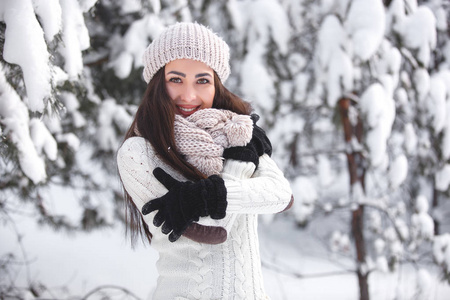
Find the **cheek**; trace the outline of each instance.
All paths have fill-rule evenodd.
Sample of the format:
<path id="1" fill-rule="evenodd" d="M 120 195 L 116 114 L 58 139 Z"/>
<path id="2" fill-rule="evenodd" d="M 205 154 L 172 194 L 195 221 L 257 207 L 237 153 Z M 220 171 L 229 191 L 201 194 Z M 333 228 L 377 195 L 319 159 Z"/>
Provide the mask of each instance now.
<path id="1" fill-rule="evenodd" d="M 206 106 L 210 108 L 211 108 L 213 103 L 215 92 L 215 91 L 214 87 L 211 88 L 206 90 L 203 95 L 203 101 L 205 105 Z"/>
<path id="2" fill-rule="evenodd" d="M 166 85 L 166 89 L 169 96 L 172 100 L 173 100 L 177 98 L 177 89 L 174 87 L 170 85 Z"/>

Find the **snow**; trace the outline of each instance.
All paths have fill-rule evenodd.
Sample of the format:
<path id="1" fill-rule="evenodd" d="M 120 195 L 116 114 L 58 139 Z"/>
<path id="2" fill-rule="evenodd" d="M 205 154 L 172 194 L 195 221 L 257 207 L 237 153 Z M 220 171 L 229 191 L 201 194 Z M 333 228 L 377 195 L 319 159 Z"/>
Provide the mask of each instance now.
<path id="1" fill-rule="evenodd" d="M 429 208 L 429 206 L 428 201 L 426 197 L 422 195 L 419 195 L 416 200 L 416 204 L 415 207 L 417 212 L 420 213 L 427 213 Z"/>
<path id="2" fill-rule="evenodd" d="M 52 161 L 55 161 L 57 157 L 57 144 L 55 140 L 43 122 L 36 118 L 30 119 L 30 135 L 37 151 L 41 156 L 45 153 L 48 159 Z"/>
<path id="3" fill-rule="evenodd" d="M 242 34 L 236 38 L 247 43 L 249 50 L 242 62 L 240 74 L 241 84 L 241 89 L 247 100 L 255 104 L 257 108 L 264 112 L 271 111 L 275 96 L 275 88 L 273 84 L 273 76 L 270 74 L 265 66 L 265 55 L 268 46 L 271 40 L 276 44 L 281 54 L 286 55 L 288 50 L 288 43 L 290 35 L 290 29 L 287 16 L 278 2 L 271 0 L 263 0 L 261 1 L 231 1 L 227 6 L 235 26 L 241 29 Z M 240 13 L 243 11 L 247 12 L 244 14 Z"/>
<path id="4" fill-rule="evenodd" d="M 387 273 L 389 270 L 387 259 L 386 257 L 382 255 L 383 256 L 378 256 L 376 260 L 376 266 L 377 270 L 378 270 L 384 273 Z"/>
<path id="5" fill-rule="evenodd" d="M 368 216 L 368 226 L 371 230 L 375 232 L 379 232 L 381 227 L 381 217 L 379 211 L 371 211 Z"/>
<path id="6" fill-rule="evenodd" d="M 341 47 L 345 47 L 347 41 L 347 37 L 345 31 L 337 17 L 333 15 L 326 16 L 321 25 L 320 29 L 318 33 L 318 61 L 322 68 L 326 68 L 330 62 L 334 53 L 340 50 Z"/>
<path id="7" fill-rule="evenodd" d="M 74 151 L 77 151 L 79 148 L 81 143 L 79 139 L 75 134 L 71 133 L 66 133 L 68 134 L 63 134 L 57 135 L 57 138 L 58 142 L 65 143 L 67 143 L 70 148 Z"/>
<path id="8" fill-rule="evenodd" d="M 441 265 L 445 266 L 446 272 L 450 274 L 450 234 L 446 233 L 435 237 L 433 243 L 433 255 L 438 264 Z"/>
<path id="9" fill-rule="evenodd" d="M 425 239 L 431 239 L 434 235 L 434 223 L 432 217 L 428 214 L 429 206 L 428 200 L 424 195 L 419 195 L 416 199 L 415 207 L 416 213 L 412 215 L 411 219 L 412 227 L 412 233 L 414 238 Z"/>
<path id="10" fill-rule="evenodd" d="M 370 150 L 370 159 L 373 166 L 380 166 L 385 158 L 386 154 L 387 140 L 391 134 L 392 126 L 395 116 L 395 104 L 392 98 L 388 96 L 384 87 L 380 83 L 375 83 L 368 87 L 361 97 L 359 102 L 362 113 L 367 117 L 367 121 L 370 129 L 367 133 L 366 141 L 367 145 Z"/>
<path id="11" fill-rule="evenodd" d="M 122 129 L 124 131 L 128 129 L 132 122 L 132 116 L 126 112 L 123 106 L 117 105 L 115 99 L 105 99 L 100 106 L 99 115 L 98 141 L 100 149 L 107 151 L 109 150 L 114 151 L 119 148 L 120 142 L 122 137 L 117 136 L 115 129 L 115 125 Z"/>
<path id="12" fill-rule="evenodd" d="M 33 5 L 35 13 L 39 16 L 40 21 L 41 20 L 44 31 L 45 37 L 47 42 L 51 42 L 54 38 L 56 34 L 57 34 L 61 31 L 62 25 L 61 11 L 61 7 L 58 0 L 33 0 Z"/>
<path id="13" fill-rule="evenodd" d="M 152 299 L 151 294 L 156 284 L 156 262 L 159 256 L 152 247 L 139 245 L 133 251 L 125 238 L 123 228 L 118 226 L 85 234 L 75 234 L 71 235 L 53 232 L 47 228 L 36 226 L 31 218 L 23 217 L 17 219 L 24 246 L 32 251 L 28 253 L 28 257 L 32 262 L 30 266 L 30 277 L 34 282 L 45 284 L 52 288 L 52 298 L 65 299 L 68 294 L 82 296 L 100 285 L 114 285 L 128 289 L 141 299 Z M 352 262 L 344 257 L 340 257 L 340 263 L 334 263 L 326 254 L 326 249 L 321 241 L 312 237 L 314 231 L 320 232 L 325 227 L 323 221 L 314 224 L 311 229 L 302 231 L 294 227 L 291 221 L 277 218 L 269 225 L 259 224 L 260 248 L 263 265 L 263 274 L 266 291 L 272 300 L 323 299 L 334 299 L 338 300 L 357 299 L 357 276 L 349 271 L 353 269 Z M 403 299 L 410 299 L 415 292 L 414 285 L 416 277 L 428 279 L 426 283 L 419 285 L 427 292 L 432 293 L 435 300 L 445 300 L 450 288 L 439 281 L 439 274 L 429 272 L 428 277 L 421 271 L 415 271 L 410 265 L 405 265 L 397 271 L 385 273 L 373 271 L 369 277 L 370 292 L 373 299 L 392 299 L 399 288 L 405 294 Z M 16 238 L 10 231 L 0 228 L 0 234 L 3 242 L 0 246 L 0 252 L 13 251 L 20 253 Z M 26 271 L 21 268 L 17 280 L 26 285 Z M 442 254 L 443 244 L 441 241 L 439 250 L 436 243 L 436 251 Z M 100 299 L 100 294 L 95 294 L 92 299 Z M 41 297 L 51 297 L 46 291 Z M 124 296 L 117 292 L 117 297 Z"/>
<path id="14" fill-rule="evenodd" d="M 413 80 L 415 85 L 418 92 L 419 101 L 422 102 L 425 100 L 428 94 L 431 87 L 431 80 L 429 75 L 426 69 L 422 68 L 418 68 L 420 69 L 415 70 L 413 76 Z"/>
<path id="15" fill-rule="evenodd" d="M 12 88 L 6 80 L 3 71 L 3 65 L 0 64 L 0 114 L 2 123 L 5 127 L 5 134 L 10 134 L 11 140 L 16 146 L 19 152 L 19 161 L 21 169 L 27 177 L 31 179 L 36 184 L 45 181 L 47 176 L 46 174 L 44 161 L 39 156 L 31 139 L 28 125 L 29 121 L 29 117 L 27 108 L 15 91 Z"/>
<path id="16" fill-rule="evenodd" d="M 330 240 L 330 247 L 332 252 L 349 252 L 351 245 L 350 239 L 348 235 L 339 231 L 340 230 L 337 230 L 332 233 Z"/>
<path id="17" fill-rule="evenodd" d="M 325 187 L 326 187 L 331 184 L 334 178 L 333 177 L 333 173 L 329 159 L 324 155 L 319 155 L 318 158 L 318 175 L 320 186 Z"/>
<path id="18" fill-rule="evenodd" d="M 160 12 L 161 8 L 161 4 L 160 0 L 151 0 L 149 1 L 152 6 L 154 13 L 157 14 Z"/>
<path id="19" fill-rule="evenodd" d="M 383 38 L 385 29 L 385 14 L 382 2 L 375 0 L 353 0 L 351 4 L 346 21 L 345 26 L 347 32 L 352 39 L 354 55 L 363 61 L 368 60 L 377 50 Z"/>
<path id="20" fill-rule="evenodd" d="M 49 55 L 44 37 L 44 33 L 35 15 L 31 0 L 4 0 L 0 6 L 0 21 L 6 22 L 5 41 L 3 51 L 3 57 L 6 62 L 19 65 L 22 70 L 27 93 L 27 105 L 33 111 L 43 112 L 45 105 L 45 100 L 50 96 L 51 90 L 51 75 L 49 65 Z"/>
<path id="21" fill-rule="evenodd" d="M 305 58 L 299 53 L 291 53 L 293 54 L 289 55 L 288 62 L 289 63 L 288 65 L 289 69 L 292 74 L 296 74 L 300 72 L 305 66 L 307 62 Z"/>
<path id="22" fill-rule="evenodd" d="M 273 40 L 277 45 L 281 54 L 286 54 L 288 50 L 288 43 L 290 36 L 290 28 L 287 17 L 284 10 L 278 2 L 273 0 L 247 1 L 242 1 L 240 10 L 246 12 L 246 14 L 241 15 L 244 19 L 243 23 L 247 28 L 246 36 L 248 40 L 247 42 L 250 48 L 257 43 L 267 46 L 270 40 Z M 244 6 L 245 10 L 242 10 L 242 6 Z"/>
<path id="23" fill-rule="evenodd" d="M 411 15 L 407 15 L 401 22 L 397 23 L 395 30 L 402 36 L 405 46 L 413 50 L 417 50 L 417 59 L 426 67 L 430 64 L 430 50 L 433 50 L 436 46 L 436 19 L 432 11 L 427 6 L 419 6 Z"/>
<path id="24" fill-rule="evenodd" d="M 80 7 L 83 12 L 87 12 L 95 5 L 98 0 L 78 0 Z"/>
<path id="25" fill-rule="evenodd" d="M 65 59 L 64 69 L 71 79 L 76 79 L 81 73 L 83 69 L 82 51 L 88 49 L 90 45 L 90 41 L 89 34 L 84 22 L 81 8 L 77 0 L 66 0 L 61 2 L 63 22 L 62 37 L 64 42 L 60 47 L 60 51 Z"/>
<path id="26" fill-rule="evenodd" d="M 327 15 L 335 14 L 342 18 L 345 16 L 348 10 L 350 0 L 325 0 L 320 2 L 321 4 L 319 13 L 323 15 Z"/>
<path id="27" fill-rule="evenodd" d="M 401 239 L 405 241 L 409 239 L 410 235 L 409 227 L 408 226 L 402 219 L 398 218 L 396 218 L 395 223 L 396 229 L 397 229 Z"/>
<path id="28" fill-rule="evenodd" d="M 264 112 L 271 111 L 273 104 L 273 100 L 275 97 L 275 88 L 271 77 L 264 65 L 262 58 L 265 50 L 264 46 L 258 43 L 254 45 L 245 58 L 241 67 L 241 87 L 242 91 L 250 101 L 258 105 L 259 108 Z"/>
<path id="29" fill-rule="evenodd" d="M 438 191 L 440 191 L 444 192 L 448 190 L 450 183 L 450 164 L 445 164 L 435 175 L 435 186 Z"/>
<path id="30" fill-rule="evenodd" d="M 353 86 L 353 73 L 352 64 L 350 58 L 341 50 L 336 51 L 332 57 L 328 67 L 328 75 L 326 80 L 327 84 L 327 92 L 328 90 L 327 102 L 330 107 L 334 107 L 341 96 L 346 93 L 352 90 Z"/>
<path id="31" fill-rule="evenodd" d="M 434 260 L 450 273 L 450 235 L 435 236 L 429 201 L 435 187 L 445 204 L 450 182 L 450 43 L 445 41 L 437 52 L 437 29 L 442 37 L 448 27 L 445 16 L 444 1 L 393 0 L 387 9 L 379 0 L 339 0 L 309 1 L 281 0 L 241 1 L 231 0 L 226 3 L 229 16 L 212 18 L 207 25 L 221 29 L 235 47 L 234 88 L 255 106 L 263 121 L 273 126 L 268 132 L 274 147 L 274 159 L 290 176 L 295 199 L 294 207 L 284 214 L 267 217 L 260 224 L 260 241 L 267 290 L 272 299 L 356 299 L 358 283 L 354 271 L 353 248 L 347 220 L 351 209 L 374 195 L 387 194 L 380 198 L 380 207 L 386 207 L 390 220 L 380 211 L 369 210 L 367 223 L 370 234 L 367 263 L 362 267 L 369 273 L 370 292 L 373 299 L 446 299 L 450 291 L 449 285 L 440 282 L 436 267 L 421 269 L 422 260 L 413 266 L 403 262 L 420 254 L 413 250 L 433 246 Z M 22 187 L 46 182 L 45 161 L 61 167 L 66 165 L 56 143 L 66 143 L 70 149 L 91 158 L 98 149 L 86 148 L 85 132 L 96 134 L 95 147 L 114 153 L 131 121 L 131 107 L 106 96 L 96 94 L 88 66 L 83 66 L 82 55 L 90 46 L 89 32 L 84 21 L 97 0 L 1 0 L 0 5 L 0 21 L 6 24 L 4 51 L 5 66 L 0 66 L 0 134 L 18 148 L 18 163 L 25 176 L 17 184 Z M 156 252 L 150 247 L 131 251 L 124 239 L 123 228 L 117 224 L 104 230 L 67 236 L 36 225 L 31 204 L 24 204 L 31 214 L 16 217 L 26 248 L 30 250 L 31 278 L 51 286 L 66 286 L 80 296 L 100 284 L 116 284 L 128 288 L 144 299 L 149 299 L 156 282 Z M 121 13 L 133 13 L 141 18 L 129 23 L 127 18 L 122 19 L 125 32 L 111 33 L 109 66 L 118 78 L 126 79 L 133 70 L 142 67 L 142 54 L 148 44 L 169 24 L 176 20 L 192 20 L 204 8 L 200 17 L 206 21 L 218 6 L 214 2 L 177 0 L 168 2 L 128 0 L 120 2 Z M 108 223 L 116 222 L 110 188 L 94 196 L 82 189 L 69 190 L 53 186 L 49 189 L 39 186 L 51 197 L 43 197 L 43 203 L 50 214 L 62 217 L 75 227 L 79 224 L 85 207 L 100 208 L 100 217 Z M 342 137 L 333 115 L 338 98 L 353 93 L 356 104 L 352 112 L 364 120 L 364 140 L 360 143 L 353 137 L 350 149 L 361 152 L 368 161 L 365 192 L 359 183 L 350 188 Z M 83 88 L 98 113 L 94 122 L 89 114 L 80 114 L 80 101 L 75 94 L 54 89 L 67 80 L 73 80 Z M 0 227 L 0 254 L 11 250 L 18 254 L 16 239 L 8 227 Z M 105 179 L 105 174 L 94 169 L 92 160 L 77 157 L 76 165 L 92 176 L 94 183 Z M 24 81 L 13 87 L 9 65 L 16 63 L 23 73 Z M 56 103 L 51 102 L 55 96 L 63 102 L 64 108 L 59 116 L 47 115 Z M 424 172 L 435 185 L 421 183 L 417 165 L 424 166 Z M 292 166 L 290 161 L 295 137 L 299 166 Z M 406 196 L 417 181 L 414 188 L 421 196 L 411 200 Z M 23 269 L 16 278 L 25 285 L 28 277 Z M 58 298 L 67 298 L 70 293 L 58 288 Z M 439 207 L 441 220 L 445 220 L 445 210 Z M 442 55 L 443 63 L 431 58 Z M 229 27 L 224 27 L 227 18 L 231 18 Z M 197 7 L 197 13 L 191 14 L 192 7 Z M 70 184 L 82 184 L 75 179 Z"/>
<path id="32" fill-rule="evenodd" d="M 397 156 L 390 165 L 390 167 L 388 175 L 390 187 L 393 189 L 396 189 L 403 183 L 407 176 L 408 172 L 408 161 L 405 155 L 401 154 L 401 155 Z"/>
<path id="33" fill-rule="evenodd" d="M 433 220 L 429 214 L 425 213 L 420 213 L 412 215 L 411 219 L 412 225 L 412 230 L 413 238 L 416 239 L 431 239 L 434 235 L 434 224 Z"/>
<path id="34" fill-rule="evenodd" d="M 122 38 L 118 37 L 116 43 L 111 45 L 112 48 L 123 49 L 111 63 L 117 77 L 123 79 L 128 77 L 133 67 L 136 68 L 143 66 L 143 62 L 142 59 L 144 52 L 148 45 L 148 37 L 152 40 L 156 37 L 163 31 L 165 27 L 158 18 L 153 15 L 148 15 L 139 20 L 135 21 L 130 27 Z"/>
<path id="35" fill-rule="evenodd" d="M 121 1 L 121 7 L 122 13 L 127 14 L 140 11 L 142 9 L 142 5 L 140 0 L 124 0 L 126 1 Z"/>
<path id="36" fill-rule="evenodd" d="M 431 116 L 433 121 L 432 124 L 436 134 L 437 133 L 441 132 L 445 125 L 446 121 L 446 101 L 447 89 L 445 85 L 444 81 L 437 77 L 432 76 L 430 83 L 430 89 L 429 96 L 430 100 L 428 104 Z"/>
<path id="37" fill-rule="evenodd" d="M 313 183 L 309 178 L 305 177 L 299 176 L 292 182 L 291 186 L 293 194 L 295 200 L 293 206 L 293 213 L 297 222 L 301 224 L 305 223 L 311 216 L 314 210 L 314 204 L 318 198 L 318 194 Z"/>
<path id="38" fill-rule="evenodd" d="M 73 119 L 73 124 L 76 128 L 80 128 L 86 125 L 87 122 L 80 112 L 79 113 L 78 109 L 80 106 L 79 102 L 77 98 L 74 94 L 67 92 L 63 92 L 60 94 L 60 98 L 63 103 L 67 113 L 71 115 Z"/>
<path id="39" fill-rule="evenodd" d="M 330 107 L 334 107 L 341 96 L 346 93 L 351 91 L 353 87 L 353 81 L 354 77 L 351 59 L 347 53 L 343 50 L 347 47 L 348 39 L 347 35 L 343 27 L 337 17 L 333 15 L 328 15 L 322 23 L 318 35 L 318 42 L 317 49 L 316 66 L 318 74 L 318 84 L 322 83 L 326 85 L 327 91 L 327 103 Z"/>
<path id="40" fill-rule="evenodd" d="M 412 123 L 406 123 L 404 127 L 404 137 L 405 135 L 404 142 L 404 147 L 407 154 L 414 154 L 416 150 L 417 144 L 418 143 L 416 134 Z"/>
<path id="41" fill-rule="evenodd" d="M 427 270 L 423 269 L 419 269 L 417 273 L 417 282 L 418 290 L 417 297 L 420 299 L 429 299 L 432 295 L 430 292 L 430 288 L 432 285 L 432 278 Z"/>

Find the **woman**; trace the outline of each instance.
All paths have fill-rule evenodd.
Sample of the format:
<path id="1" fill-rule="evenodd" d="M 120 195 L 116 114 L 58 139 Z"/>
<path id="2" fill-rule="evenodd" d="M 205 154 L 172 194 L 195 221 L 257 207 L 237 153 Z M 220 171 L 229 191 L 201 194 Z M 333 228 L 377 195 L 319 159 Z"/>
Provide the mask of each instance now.
<path id="1" fill-rule="evenodd" d="M 133 236 L 141 234 L 147 238 L 161 255 L 156 265 L 160 276 L 152 299 L 268 299 L 263 288 L 257 229 L 257 214 L 275 213 L 285 210 L 291 203 L 291 191 L 288 182 L 270 157 L 272 148 L 263 130 L 256 125 L 257 117 L 250 114 L 250 105 L 226 89 L 223 85 L 229 74 L 229 48 L 223 40 L 207 28 L 196 23 L 178 23 L 169 27 L 149 45 L 144 54 L 144 78 L 148 85 L 146 92 L 123 144 L 118 152 L 118 168 L 124 188 L 128 211 L 128 220 Z"/>

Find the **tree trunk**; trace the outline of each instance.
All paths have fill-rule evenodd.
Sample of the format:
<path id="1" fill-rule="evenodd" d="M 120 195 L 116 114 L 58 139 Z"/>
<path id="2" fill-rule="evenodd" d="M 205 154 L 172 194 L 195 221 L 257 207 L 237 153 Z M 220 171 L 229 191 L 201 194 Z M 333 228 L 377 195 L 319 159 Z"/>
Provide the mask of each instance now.
<path id="1" fill-rule="evenodd" d="M 355 120 L 351 120 L 349 112 L 353 101 L 347 98 L 343 98 L 338 101 L 339 110 L 344 131 L 344 137 L 347 144 L 347 150 L 346 154 L 347 158 L 351 189 L 353 189 L 354 184 L 359 182 L 364 192 L 365 188 L 365 165 L 364 158 L 359 149 L 354 150 L 351 146 L 352 138 L 356 138 L 359 143 L 361 143 L 363 131 L 362 123 L 358 115 Z M 357 258 L 357 264 L 358 266 L 357 273 L 359 285 L 360 296 L 359 300 L 369 300 L 368 273 L 360 267 L 366 264 L 365 260 L 366 256 L 365 241 L 363 227 L 364 229 L 364 206 L 360 205 L 352 212 L 352 233 L 354 240 Z"/>
<path id="2" fill-rule="evenodd" d="M 432 210 L 434 213 L 437 209 L 439 204 L 439 192 L 435 187 L 433 190 Z M 433 217 L 434 227 L 434 233 L 435 235 L 439 235 L 440 233 L 440 218 L 436 218 L 436 216 Z M 435 186 L 435 182 L 433 180 L 433 186 Z"/>

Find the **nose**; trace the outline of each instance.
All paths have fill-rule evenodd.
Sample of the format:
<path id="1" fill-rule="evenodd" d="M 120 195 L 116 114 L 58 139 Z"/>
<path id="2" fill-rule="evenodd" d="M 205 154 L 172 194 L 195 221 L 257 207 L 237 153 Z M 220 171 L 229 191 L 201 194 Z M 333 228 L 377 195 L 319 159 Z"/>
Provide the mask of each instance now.
<path id="1" fill-rule="evenodd" d="M 182 92 L 180 96 L 181 96 L 181 100 L 182 100 L 185 102 L 191 102 L 196 99 L 196 92 L 194 88 L 190 85 L 186 85 Z"/>

